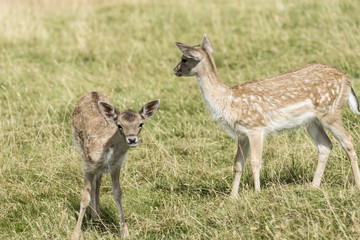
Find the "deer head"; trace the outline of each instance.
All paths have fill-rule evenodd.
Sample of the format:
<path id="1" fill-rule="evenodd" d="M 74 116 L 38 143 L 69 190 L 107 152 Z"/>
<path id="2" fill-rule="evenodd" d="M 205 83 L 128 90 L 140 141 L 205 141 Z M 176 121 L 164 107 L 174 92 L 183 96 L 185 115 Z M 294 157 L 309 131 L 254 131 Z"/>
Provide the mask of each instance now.
<path id="1" fill-rule="evenodd" d="M 188 46 L 184 44 L 179 42 L 175 42 L 175 44 L 180 50 L 183 54 L 180 62 L 173 70 L 174 74 L 179 77 L 182 76 L 196 76 L 203 66 L 209 65 L 214 66 L 212 57 L 213 51 L 211 44 L 206 35 L 204 35 L 202 43 L 200 46 Z"/>
<path id="2" fill-rule="evenodd" d="M 117 111 L 114 107 L 106 103 L 99 101 L 98 104 L 102 114 L 108 121 L 114 122 L 117 126 L 119 130 L 120 136 L 124 137 L 129 147 L 136 147 L 138 143 L 140 133 L 143 126 L 144 121 L 154 115 L 158 107 L 160 100 L 155 100 L 144 105 L 142 109 L 138 112 L 132 110 L 128 110 L 121 112 Z"/>

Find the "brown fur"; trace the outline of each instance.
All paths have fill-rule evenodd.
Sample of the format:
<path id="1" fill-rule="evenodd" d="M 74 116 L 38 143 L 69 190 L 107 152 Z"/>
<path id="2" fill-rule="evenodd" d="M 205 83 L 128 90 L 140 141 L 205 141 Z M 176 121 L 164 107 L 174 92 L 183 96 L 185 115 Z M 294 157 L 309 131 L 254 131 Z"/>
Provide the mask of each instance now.
<path id="1" fill-rule="evenodd" d="M 119 113 L 113 106 L 113 102 L 107 95 L 100 93 L 92 92 L 81 97 L 76 106 L 73 115 L 73 124 L 75 141 L 82 155 L 84 172 L 84 185 L 80 209 L 79 217 L 72 236 L 73 239 L 78 239 L 80 235 L 82 220 L 88 205 L 92 200 L 92 218 L 99 218 L 99 191 L 101 182 L 102 174 L 108 172 L 111 174 L 113 193 L 118 210 L 120 222 L 120 231 L 122 236 L 126 237 L 129 235 L 123 212 L 122 201 L 122 193 L 119 181 L 120 169 L 126 158 L 126 154 L 129 148 L 137 145 L 138 137 L 145 119 L 150 118 L 155 112 L 159 104 L 159 100 L 154 101 L 145 105 L 140 112 L 129 110 Z"/>
<path id="2" fill-rule="evenodd" d="M 132 110 L 128 110 L 124 112 L 123 113 L 123 117 L 126 121 L 131 122 L 135 120 L 138 114 L 138 113 Z"/>
<path id="3" fill-rule="evenodd" d="M 249 82 L 232 87 L 228 87 L 221 82 L 217 74 L 216 67 L 212 56 L 213 50 L 210 42 L 205 35 L 201 46 L 191 47 L 178 42 L 175 43 L 183 54 L 182 60 L 174 69 L 174 75 L 179 76 L 196 76 L 203 96 L 214 118 L 228 130 L 230 134 L 238 140 L 238 152 L 235 159 L 235 174 L 231 194 L 232 199 L 237 197 L 241 174 L 249 149 L 251 150 L 251 163 L 256 190 L 260 190 L 260 173 L 263 139 L 267 134 L 285 129 L 294 128 L 305 125 L 310 135 L 318 146 L 319 152 L 319 161 L 313 181 L 314 186 L 319 186 L 321 179 L 332 145 L 323 128 L 329 129 L 339 141 L 350 159 L 357 187 L 360 187 L 360 175 L 351 137 L 342 126 L 341 119 L 341 110 L 348 98 L 354 99 L 350 106 L 355 113 L 360 114 L 358 101 L 351 87 L 350 78 L 336 68 L 322 64 L 310 64 L 270 78 Z"/>

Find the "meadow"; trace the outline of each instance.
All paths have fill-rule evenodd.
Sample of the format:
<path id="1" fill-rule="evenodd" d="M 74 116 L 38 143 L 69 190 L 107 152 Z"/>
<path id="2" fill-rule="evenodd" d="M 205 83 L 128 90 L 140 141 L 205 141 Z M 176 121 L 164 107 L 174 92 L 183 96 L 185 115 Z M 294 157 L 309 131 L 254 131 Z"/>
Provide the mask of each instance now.
<path id="1" fill-rule="evenodd" d="M 236 142 L 211 119 L 195 78 L 176 78 L 172 72 L 182 55 L 173 42 L 178 41 L 191 45 L 200 44 L 205 32 L 212 43 L 219 77 L 229 86 L 272 76 L 309 63 L 319 62 L 334 66 L 351 76 L 355 92 L 360 98 L 360 2 L 356 0 L 273 0 L 211 1 L 111 0 L 107 1 L 93 0 L 42 0 L 36 1 L 0 0 L 0 239 L 69 239 L 75 225 L 80 203 L 82 186 L 82 160 L 73 143 L 72 113 L 78 98 L 87 92 L 96 91 L 105 93 L 112 97 L 118 109 L 139 109 L 150 100 L 161 99 L 159 110 L 144 126 L 138 147 L 130 150 L 120 176 L 123 192 L 123 205 L 131 239 L 355 239 L 360 237 L 360 191 L 356 188 L 349 161 L 338 143 L 331 137 L 334 146 L 326 168 L 321 187 L 317 189 L 310 187 L 318 157 L 317 148 L 304 129 L 284 132 L 265 138 L 261 176 L 262 192 L 255 192 L 249 163 L 243 173 L 238 201 L 228 200 L 232 181 Z M 91 220 L 89 208 L 83 223 L 83 239 L 119 239 L 117 210 L 112 194 L 109 175 L 104 175 L 100 196 L 101 223 L 95 223 Z M 355 116 L 346 104 L 343 111 L 343 123 L 354 139 L 355 150 L 360 156 L 360 116 Z"/>

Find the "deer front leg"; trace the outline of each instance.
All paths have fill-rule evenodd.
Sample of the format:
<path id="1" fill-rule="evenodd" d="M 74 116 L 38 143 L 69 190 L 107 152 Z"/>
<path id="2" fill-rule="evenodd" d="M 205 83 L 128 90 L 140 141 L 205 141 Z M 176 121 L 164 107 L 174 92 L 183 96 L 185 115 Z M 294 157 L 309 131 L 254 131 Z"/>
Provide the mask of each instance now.
<path id="1" fill-rule="evenodd" d="M 234 199 L 238 198 L 238 191 L 241 177 L 243 169 L 245 164 L 249 149 L 249 140 L 247 136 L 238 139 L 238 147 L 234 165 L 234 177 L 232 185 L 232 191 L 231 189 L 230 199 Z"/>
<path id="2" fill-rule="evenodd" d="M 94 175 L 89 173 L 85 173 L 84 176 L 84 186 L 82 195 L 82 199 L 80 203 L 80 210 L 77 223 L 73 232 L 72 237 L 73 240 L 78 239 L 79 239 L 81 230 L 81 226 L 82 222 L 86 209 L 88 206 L 90 202 L 91 198 L 91 186 L 93 179 Z"/>
<path id="3" fill-rule="evenodd" d="M 112 186 L 113 190 L 113 194 L 117 207 L 119 216 L 120 232 L 122 237 L 125 238 L 129 236 L 129 234 L 127 226 L 125 222 L 122 204 L 122 192 L 121 187 L 119 182 L 120 170 L 121 169 L 117 169 L 112 172 L 111 171 Z"/>
<path id="4" fill-rule="evenodd" d="M 253 131 L 248 134 L 250 146 L 251 154 L 251 166 L 253 174 L 254 180 L 255 189 L 256 191 L 260 191 L 260 173 L 262 157 L 263 141 L 263 134 L 262 130 L 258 130 L 260 131 Z"/>
<path id="5" fill-rule="evenodd" d="M 92 205 L 91 211 L 92 219 L 96 220 L 97 219 L 98 219 L 100 215 L 99 204 L 99 197 L 100 189 L 102 174 L 98 174 L 94 176 L 92 183 L 91 195 Z"/>

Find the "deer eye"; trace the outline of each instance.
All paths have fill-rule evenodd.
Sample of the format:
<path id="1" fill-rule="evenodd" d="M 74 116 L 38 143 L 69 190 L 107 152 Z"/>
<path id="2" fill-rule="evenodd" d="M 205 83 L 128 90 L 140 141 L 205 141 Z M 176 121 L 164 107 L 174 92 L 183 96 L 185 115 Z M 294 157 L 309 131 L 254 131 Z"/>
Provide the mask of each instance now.
<path id="1" fill-rule="evenodd" d="M 140 123 L 139 128 L 142 128 L 143 127 L 143 123 Z"/>
<path id="2" fill-rule="evenodd" d="M 118 128 L 118 129 L 122 131 L 123 129 L 121 125 L 119 124 L 117 124 Z"/>
<path id="3" fill-rule="evenodd" d="M 184 63 L 188 62 L 187 61 L 187 59 L 183 58 L 182 61 Z"/>

